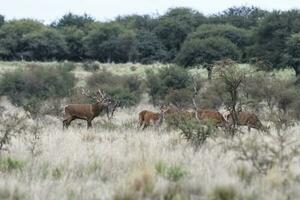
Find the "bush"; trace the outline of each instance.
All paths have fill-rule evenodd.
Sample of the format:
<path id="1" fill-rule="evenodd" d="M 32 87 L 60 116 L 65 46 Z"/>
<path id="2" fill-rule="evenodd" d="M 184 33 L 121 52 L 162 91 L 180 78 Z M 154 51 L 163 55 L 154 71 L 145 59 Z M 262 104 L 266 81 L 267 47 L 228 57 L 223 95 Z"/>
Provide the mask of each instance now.
<path id="1" fill-rule="evenodd" d="M 186 175 L 186 171 L 184 170 L 182 166 L 176 165 L 171 165 L 169 166 L 165 163 L 160 161 L 155 165 L 156 173 L 171 181 L 176 182 L 178 181 Z"/>
<path id="2" fill-rule="evenodd" d="M 33 114 L 38 114 L 41 103 L 45 100 L 49 98 L 59 97 L 63 97 L 68 96 L 70 89 L 74 87 L 75 83 L 75 76 L 65 69 L 60 67 L 56 68 L 48 68 L 40 67 L 38 68 L 32 68 L 24 70 L 17 70 L 13 72 L 6 72 L 3 77 L 0 81 L 0 94 L 8 96 L 12 103 L 18 106 L 22 106 Z"/>
<path id="3" fill-rule="evenodd" d="M 212 200 L 236 200 L 241 199 L 237 193 L 237 191 L 231 186 L 217 186 L 212 192 L 209 199 Z"/>
<path id="4" fill-rule="evenodd" d="M 175 90 L 168 91 L 170 92 L 165 96 L 165 103 L 168 104 L 172 104 L 176 106 L 178 108 L 184 108 L 189 106 L 192 105 L 192 98 L 193 94 L 191 90 L 186 88 L 183 89 Z"/>
<path id="5" fill-rule="evenodd" d="M 192 66 L 198 65 L 206 63 L 212 63 L 221 59 L 230 58 L 234 60 L 239 60 L 241 53 L 237 46 L 229 40 L 225 38 L 219 37 L 209 37 L 204 39 L 194 38 L 189 40 L 187 39 L 182 45 L 181 49 L 177 55 L 176 59 L 176 63 L 187 67 Z"/>
<path id="6" fill-rule="evenodd" d="M 183 92 L 184 90 L 182 89 L 186 89 L 191 88 L 191 78 L 188 72 L 184 69 L 180 67 L 176 66 L 171 66 L 160 69 L 157 74 L 154 71 L 150 70 L 146 71 L 146 84 L 148 88 L 149 95 L 151 96 L 153 105 L 158 103 L 158 101 L 160 101 L 165 100 L 166 96 L 173 91 L 179 91 Z M 189 90 L 185 90 L 186 93 Z M 170 101 L 170 98 L 168 98 L 168 101 Z"/>
<path id="7" fill-rule="evenodd" d="M 208 138 L 213 136 L 214 132 L 216 131 L 214 126 L 213 125 L 209 123 L 203 124 L 193 117 L 185 115 L 184 113 L 176 113 L 178 114 L 174 114 L 167 116 L 166 121 L 169 127 L 172 126 L 180 130 L 180 134 L 189 142 L 190 142 L 192 146 L 196 149 L 198 149 Z"/>
<path id="8" fill-rule="evenodd" d="M 25 163 L 22 161 L 9 157 L 1 157 L 0 160 L 0 171 L 3 172 L 10 172 L 14 170 L 20 170 L 24 167 Z"/>
<path id="9" fill-rule="evenodd" d="M 100 69 L 100 67 L 99 63 L 95 62 L 87 61 L 88 62 L 84 62 L 82 66 L 85 71 L 92 71 L 90 72 L 96 71 Z"/>
<path id="10" fill-rule="evenodd" d="M 12 137 L 15 137 L 20 134 L 24 134 L 26 131 L 28 127 L 27 120 L 27 116 L 23 115 L 20 113 L 16 113 L 2 112 L 0 116 L 0 154 L 3 149 L 8 150 L 8 146 L 10 143 Z"/>
<path id="11" fill-rule="evenodd" d="M 101 71 L 101 72 L 94 74 L 87 80 L 87 87 L 95 91 L 99 89 L 103 90 L 115 100 L 121 102 L 121 106 L 131 106 L 135 105 L 139 102 L 141 98 L 142 92 L 141 84 L 142 84 L 141 80 L 135 76 L 123 76 L 115 75 L 109 72 L 105 71 Z"/>
<path id="12" fill-rule="evenodd" d="M 61 68 L 63 68 L 63 70 L 68 71 L 72 71 L 76 68 L 76 64 L 74 62 L 64 61 L 66 62 L 62 62 L 60 65 Z"/>

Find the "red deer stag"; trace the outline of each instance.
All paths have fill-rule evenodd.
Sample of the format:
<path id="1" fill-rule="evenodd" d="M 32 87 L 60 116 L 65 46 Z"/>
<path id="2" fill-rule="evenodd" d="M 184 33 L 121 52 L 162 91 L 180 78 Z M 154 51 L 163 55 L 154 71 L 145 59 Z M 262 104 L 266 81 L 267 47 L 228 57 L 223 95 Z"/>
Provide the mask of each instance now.
<path id="1" fill-rule="evenodd" d="M 108 118 L 109 116 L 109 107 L 112 103 L 113 102 L 111 98 L 106 95 L 105 93 L 100 90 L 98 90 L 97 96 L 93 96 L 89 94 L 84 90 L 82 90 L 82 95 L 84 95 L 96 101 L 96 103 L 92 104 L 72 104 L 66 105 L 64 109 L 65 111 L 65 115 L 63 121 L 63 128 L 68 128 L 70 124 L 73 120 L 78 119 L 86 120 L 87 122 L 87 128 L 91 128 L 92 126 L 92 120 L 100 114 L 101 112 L 106 111 Z M 113 112 L 115 110 L 115 106 L 114 108 Z"/>
<path id="2" fill-rule="evenodd" d="M 193 87 L 194 91 L 192 99 L 193 104 L 195 111 L 195 115 L 196 119 L 205 123 L 212 123 L 212 125 L 219 127 L 223 126 L 227 126 L 227 123 L 225 119 L 221 113 L 216 110 L 210 109 L 199 109 L 196 103 L 196 101 L 195 99 L 199 92 L 201 84 L 201 82 L 194 77 L 193 80 Z"/>
<path id="3" fill-rule="evenodd" d="M 166 111 L 162 106 L 159 113 L 157 112 L 153 112 L 148 110 L 144 110 L 139 113 L 139 127 L 140 129 L 143 125 L 142 131 L 143 130 L 151 124 L 151 123 L 157 128 L 161 125 L 164 119 L 164 115 Z"/>
<path id="4" fill-rule="evenodd" d="M 237 125 L 242 126 L 247 126 L 250 133 L 251 128 L 257 129 L 258 130 L 267 131 L 269 127 L 264 126 L 256 115 L 253 113 L 242 111 L 237 114 Z M 232 115 L 229 113 L 228 115 L 227 113 L 226 119 L 228 122 L 229 123 L 233 123 Z"/>
<path id="5" fill-rule="evenodd" d="M 218 127 L 222 127 L 226 126 L 226 122 L 227 123 L 225 119 L 221 113 L 215 110 L 209 109 L 197 109 L 197 111 L 195 115 L 196 117 L 199 121 L 203 121 L 205 123 L 213 123 L 211 124 Z"/>

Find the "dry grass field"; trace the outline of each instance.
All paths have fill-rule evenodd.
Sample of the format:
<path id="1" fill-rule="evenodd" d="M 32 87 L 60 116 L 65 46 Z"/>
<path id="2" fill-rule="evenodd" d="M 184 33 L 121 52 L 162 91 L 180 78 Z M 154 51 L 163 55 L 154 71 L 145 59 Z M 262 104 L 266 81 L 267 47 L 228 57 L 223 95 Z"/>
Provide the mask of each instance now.
<path id="1" fill-rule="evenodd" d="M 63 131 L 61 119 L 46 116 L 38 121 L 27 120 L 23 121 L 27 128 L 22 129 L 19 133 L 15 132 L 8 150 L 1 154 L 0 161 L 0 199 L 104 199 L 124 200 L 149 199 L 165 199 L 169 200 L 194 199 L 228 200 L 243 199 L 251 200 L 260 199 L 300 199 L 300 178 L 299 157 L 296 151 L 300 141 L 299 126 L 295 126 L 286 130 L 282 133 L 278 133 L 272 128 L 270 134 L 253 131 L 230 138 L 226 137 L 220 129 L 217 135 L 211 138 L 197 150 L 175 130 L 168 131 L 164 126 L 159 130 L 149 129 L 142 132 L 136 128 L 139 111 L 144 108 L 155 109 L 147 105 L 141 105 L 135 108 L 119 110 L 112 121 L 108 122 L 102 117 L 97 118 L 92 129 L 87 130 L 85 123 L 74 123 L 67 131 Z M 23 111 L 12 106 L 7 102 L 2 100 L 2 105 L 5 109 L 3 119 L 10 113 L 18 113 L 19 117 L 23 115 Z M 11 130 L 15 131 L 19 128 L 15 123 Z"/>
<path id="2" fill-rule="evenodd" d="M 219 128 L 201 145 L 197 146 L 190 140 L 186 139 L 180 130 L 170 129 L 165 122 L 158 130 L 151 126 L 143 131 L 138 128 L 138 113 L 145 109 L 156 111 L 160 110 L 148 104 L 149 98 L 145 93 L 139 105 L 128 108 L 118 109 L 114 118 L 109 122 L 105 116 L 96 118 L 93 122 L 93 128 L 87 130 L 85 121 L 74 121 L 68 130 L 63 130 L 62 123 L 62 115 L 44 115 L 32 120 L 21 107 L 15 107 L 4 96 L 0 100 L 0 130 L 3 137 L 6 133 L 12 137 L 2 149 L 1 144 L 4 137 L 0 138 L 0 200 L 30 199 L 35 200 L 45 199 L 60 200 L 86 199 L 121 200 L 142 200 L 146 199 L 163 200 L 254 200 L 258 199 L 267 200 L 288 200 L 300 198 L 300 126 L 296 123 L 285 128 L 277 128 L 270 122 L 262 121 L 266 125 L 272 125 L 268 133 L 252 130 L 249 134 L 246 127 L 240 127 L 241 133 L 232 137 L 225 133 L 224 129 Z M 110 64 L 100 64 L 99 71 L 104 69 L 117 75 L 132 74 L 144 78 L 146 69 L 150 68 L 155 70 L 168 65 Z M 17 69 L 26 69 L 31 66 L 50 67 L 61 65 L 61 63 L 0 62 L 0 74 Z M 76 76 L 76 86 L 85 86 L 87 78 L 94 73 L 83 69 L 83 63 L 73 63 L 72 73 Z M 294 76 L 292 70 L 287 69 L 273 72 L 276 77 L 290 79 Z M 207 77 L 205 69 L 190 69 L 189 73 Z M 237 65 L 241 68 L 250 69 L 249 65 Z M 260 117 L 264 116 L 264 111 L 260 111 Z"/>

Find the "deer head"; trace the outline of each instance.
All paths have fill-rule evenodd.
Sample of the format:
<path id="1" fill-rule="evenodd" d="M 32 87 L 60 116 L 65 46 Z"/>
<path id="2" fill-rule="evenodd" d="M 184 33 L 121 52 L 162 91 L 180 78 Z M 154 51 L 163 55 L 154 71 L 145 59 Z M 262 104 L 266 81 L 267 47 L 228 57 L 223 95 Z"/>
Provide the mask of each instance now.
<path id="1" fill-rule="evenodd" d="M 91 93 L 90 92 L 85 90 L 86 89 L 82 89 L 82 95 L 86 96 L 94 101 L 95 101 L 98 106 L 103 106 L 107 109 L 106 110 L 107 117 L 109 120 L 113 118 L 114 113 L 119 105 L 120 107 L 120 102 L 115 100 L 110 96 L 105 93 L 105 92 L 100 89 L 99 89 L 95 95 L 91 95 Z"/>

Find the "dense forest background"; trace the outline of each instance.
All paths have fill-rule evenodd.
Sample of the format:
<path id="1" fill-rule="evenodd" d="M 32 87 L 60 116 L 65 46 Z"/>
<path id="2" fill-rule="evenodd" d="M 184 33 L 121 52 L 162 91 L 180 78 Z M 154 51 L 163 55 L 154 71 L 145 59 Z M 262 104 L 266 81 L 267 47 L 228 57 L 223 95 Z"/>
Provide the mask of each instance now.
<path id="1" fill-rule="evenodd" d="M 101 62 L 108 62 L 121 63 L 130 62 L 151 63 L 155 62 L 170 63 L 175 63 L 185 67 L 202 65 L 206 67 L 218 60 L 228 58 L 243 63 L 255 63 L 266 69 L 290 67 L 294 68 L 296 75 L 300 74 L 300 10 L 278 11 L 268 11 L 255 7 L 232 7 L 220 13 L 209 16 L 205 16 L 197 11 L 189 8 L 180 7 L 170 9 L 162 16 L 138 15 L 120 16 L 109 22 L 100 22 L 88 15 L 77 15 L 69 13 L 49 25 L 30 19 L 10 20 L 6 21 L 4 16 L 0 15 L 0 60 L 9 60 L 47 61 L 56 60 L 67 60 L 74 61 L 97 60 Z"/>

